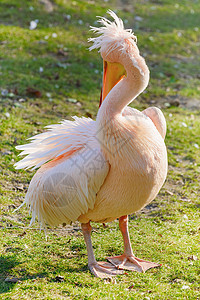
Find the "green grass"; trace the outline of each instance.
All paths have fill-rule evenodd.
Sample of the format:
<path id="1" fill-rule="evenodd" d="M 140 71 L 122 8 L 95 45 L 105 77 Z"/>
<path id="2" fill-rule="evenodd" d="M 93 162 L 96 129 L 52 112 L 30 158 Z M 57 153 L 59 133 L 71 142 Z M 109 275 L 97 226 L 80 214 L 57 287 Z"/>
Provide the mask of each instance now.
<path id="1" fill-rule="evenodd" d="M 199 241 L 200 143 L 200 125 L 199 52 L 200 38 L 199 19 L 200 5 L 198 1 L 154 1 L 74 1 L 54 0 L 53 12 L 48 12 L 40 1 L 1 0 L 0 7 L 0 180 L 0 299 L 200 299 L 199 281 L 199 255 L 200 245 Z M 161 106 L 167 120 L 168 128 L 166 140 L 169 159 L 169 170 L 167 180 L 156 199 L 141 212 L 130 217 L 130 232 L 134 253 L 140 257 L 162 263 L 162 268 L 150 270 L 145 274 L 130 272 L 111 281 L 94 278 L 87 269 L 87 258 L 85 245 L 78 223 L 68 229 L 60 227 L 49 230 L 47 241 L 36 223 L 31 229 L 27 227 L 31 219 L 25 207 L 13 214 L 13 209 L 21 204 L 33 174 L 31 171 L 16 171 L 13 166 L 18 159 L 15 145 L 24 143 L 28 137 L 43 131 L 46 125 L 58 122 L 73 115 L 95 117 L 98 109 L 98 100 L 100 95 L 102 62 L 98 52 L 89 52 L 87 38 L 91 36 L 89 25 L 96 25 L 96 15 L 105 15 L 108 8 L 116 10 L 121 18 L 125 20 L 127 28 L 133 28 L 138 38 L 138 45 L 151 71 L 150 87 L 131 105 L 141 110 L 151 105 Z M 106 228 L 93 223 L 95 229 L 92 236 L 96 258 L 101 261 L 110 255 L 122 254 L 123 246 L 117 222 L 113 222 Z M 30 20 L 39 19 L 37 29 L 29 30 Z M 7 277 L 16 277 L 21 280 L 16 283 L 4 282 Z M 64 281 L 59 283 L 56 279 L 57 275 L 64 276 Z M 197 256 L 198 260 L 187 259 L 193 255 Z M 30 94 L 30 88 L 35 89 L 35 93 Z M 139 21 L 135 16 L 142 17 Z M 75 103 L 69 99 L 76 99 Z"/>

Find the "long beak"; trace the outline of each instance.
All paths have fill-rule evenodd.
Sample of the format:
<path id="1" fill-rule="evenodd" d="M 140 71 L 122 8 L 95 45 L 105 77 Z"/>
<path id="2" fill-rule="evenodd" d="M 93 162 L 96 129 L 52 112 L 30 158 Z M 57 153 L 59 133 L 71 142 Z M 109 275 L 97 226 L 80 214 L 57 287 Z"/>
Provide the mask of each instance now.
<path id="1" fill-rule="evenodd" d="M 103 61 L 103 80 L 99 107 L 100 107 L 102 103 L 112 88 L 125 76 L 126 76 L 126 71 L 124 67 L 124 66 L 119 63 L 113 63 L 105 61 Z"/>

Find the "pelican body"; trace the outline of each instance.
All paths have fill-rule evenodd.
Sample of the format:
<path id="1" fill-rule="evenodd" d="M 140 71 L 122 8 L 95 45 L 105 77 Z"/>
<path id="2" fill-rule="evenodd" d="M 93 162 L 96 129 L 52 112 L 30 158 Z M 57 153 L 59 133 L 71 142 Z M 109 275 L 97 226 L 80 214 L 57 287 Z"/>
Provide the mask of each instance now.
<path id="1" fill-rule="evenodd" d="M 29 206 L 32 213 L 32 223 L 36 217 L 43 227 L 47 224 L 54 226 L 64 223 L 69 224 L 77 219 L 81 223 L 88 254 L 88 267 L 96 277 L 106 277 L 123 273 L 123 269 L 143 271 L 160 265 L 134 257 L 130 242 L 128 230 L 128 215 L 140 210 L 154 199 L 165 181 L 167 173 L 167 154 L 164 140 L 166 132 L 166 124 L 164 116 L 160 109 L 152 106 L 141 112 L 128 106 L 147 86 L 149 81 L 149 71 L 144 59 L 140 55 L 133 31 L 124 29 L 122 20 L 118 18 L 113 11 L 108 12 L 114 18 L 113 22 L 100 18 L 101 28 L 91 28 L 98 36 L 89 40 L 94 42 L 90 49 L 99 49 L 103 60 L 104 70 L 101 103 L 96 120 L 74 117 L 73 121 L 64 120 L 59 124 L 49 126 L 47 131 L 31 138 L 31 143 L 16 148 L 23 150 L 22 155 L 28 155 L 16 164 L 16 168 L 39 168 L 32 179 L 24 202 Z M 123 236 L 124 246 L 124 253 L 119 256 L 108 258 L 109 263 L 96 261 L 94 255 L 92 247 L 90 222 L 109 222 L 119 218 L 119 226 Z"/>

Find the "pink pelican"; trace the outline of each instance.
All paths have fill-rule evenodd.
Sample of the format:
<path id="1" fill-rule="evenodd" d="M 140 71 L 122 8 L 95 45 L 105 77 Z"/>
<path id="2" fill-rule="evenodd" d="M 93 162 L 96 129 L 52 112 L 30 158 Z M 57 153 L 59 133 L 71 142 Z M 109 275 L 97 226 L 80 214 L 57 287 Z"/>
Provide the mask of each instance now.
<path id="1" fill-rule="evenodd" d="M 144 272 L 150 268 L 161 266 L 159 264 L 139 259 L 133 254 L 128 231 L 128 215 L 140 210 L 154 199 L 165 181 L 167 173 L 167 154 L 164 140 L 166 132 L 166 122 L 163 114 L 160 109 L 153 107 L 148 108 L 141 112 L 127 106 L 147 87 L 149 80 L 149 70 L 138 49 L 136 37 L 131 29 L 124 29 L 123 23 L 114 12 L 108 11 L 115 21 L 112 22 L 104 18 L 98 19 L 102 26 L 98 28 L 92 27 L 97 36 L 89 40 L 93 42 L 90 50 L 99 48 L 104 64 L 103 82 L 101 104 L 95 121 L 89 118 L 83 118 L 74 117 L 74 121 L 64 120 L 59 124 L 48 126 L 48 130 L 31 138 L 32 141 L 28 144 L 16 147 L 27 157 L 16 163 L 16 168 L 40 168 L 32 178 L 24 203 L 29 206 L 32 213 L 31 223 L 35 221 L 36 215 L 42 227 L 46 224 L 53 226 L 64 223 L 69 224 L 77 220 L 80 221 L 87 249 L 89 270 L 97 277 L 108 277 L 122 273 L 124 269 Z M 91 227 L 90 222 L 111 222 L 119 217 L 119 227 L 123 237 L 124 251 L 122 255 L 108 258 L 108 262 L 97 262 L 94 255 L 91 239 Z"/>

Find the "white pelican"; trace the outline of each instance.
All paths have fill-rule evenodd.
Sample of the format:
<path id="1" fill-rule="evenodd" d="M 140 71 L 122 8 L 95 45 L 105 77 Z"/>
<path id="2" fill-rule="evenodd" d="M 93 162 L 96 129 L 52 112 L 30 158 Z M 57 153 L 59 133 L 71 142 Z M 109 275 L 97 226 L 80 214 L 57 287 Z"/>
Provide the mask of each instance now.
<path id="1" fill-rule="evenodd" d="M 148 86 L 149 76 L 149 71 L 144 59 L 140 55 L 133 32 L 124 28 L 122 20 L 118 18 L 114 12 L 108 11 L 114 19 L 113 23 L 105 18 L 100 18 L 101 28 L 91 28 L 98 36 L 89 40 L 94 42 L 90 49 L 99 49 L 104 62 L 102 97 L 103 102 L 99 109 L 96 120 L 74 117 L 73 121 L 64 120 L 59 124 L 49 126 L 47 131 L 32 137 L 31 143 L 17 147 L 26 157 L 16 163 L 16 168 L 40 168 L 32 179 L 24 202 L 29 206 L 32 213 L 32 223 L 36 217 L 43 227 L 46 223 L 52 226 L 64 223 L 69 224 L 75 220 L 80 220 L 87 249 L 89 270 L 97 277 L 107 277 L 122 273 L 123 269 L 134 270 L 144 272 L 148 269 L 160 265 L 135 257 L 132 250 L 128 230 L 128 215 L 140 210 L 155 198 L 166 179 L 167 171 L 167 154 L 164 140 L 166 132 L 166 123 L 162 112 L 157 108 L 151 107 L 141 112 L 127 106 Z M 97 262 L 93 253 L 90 222 L 109 222 L 119 217 L 119 226 L 124 240 L 124 253 L 120 256 L 108 258 L 109 262 Z"/>

